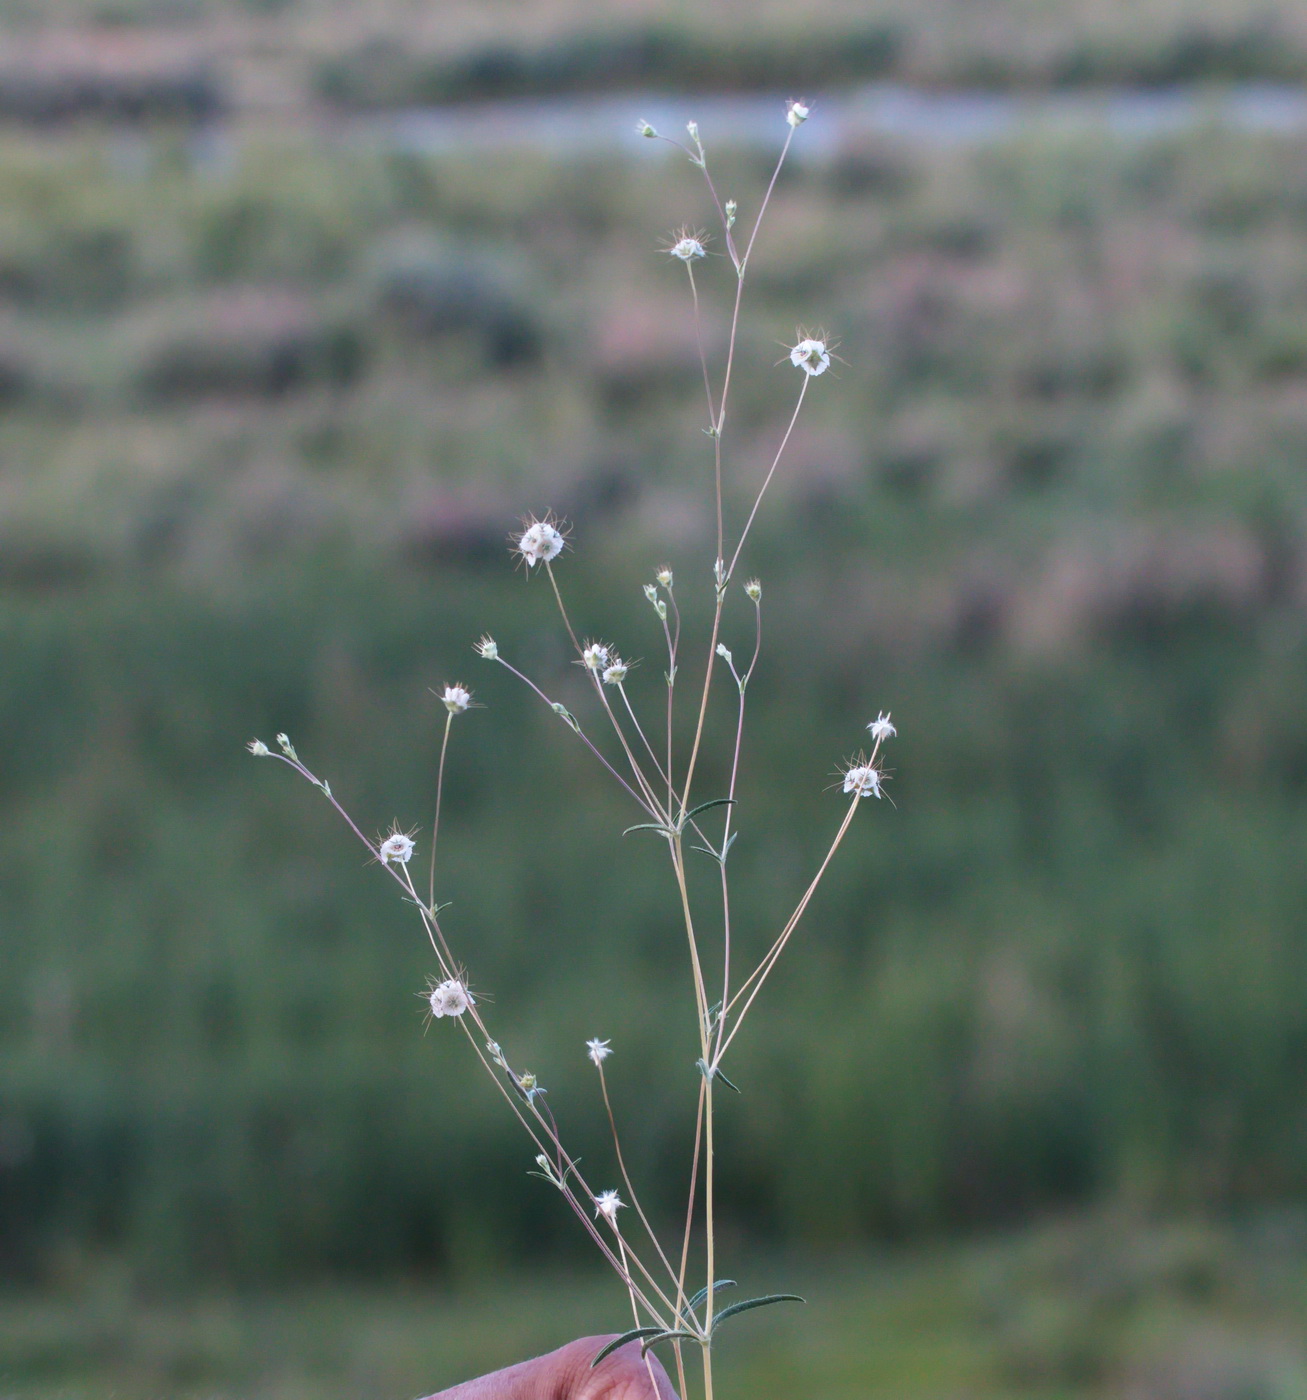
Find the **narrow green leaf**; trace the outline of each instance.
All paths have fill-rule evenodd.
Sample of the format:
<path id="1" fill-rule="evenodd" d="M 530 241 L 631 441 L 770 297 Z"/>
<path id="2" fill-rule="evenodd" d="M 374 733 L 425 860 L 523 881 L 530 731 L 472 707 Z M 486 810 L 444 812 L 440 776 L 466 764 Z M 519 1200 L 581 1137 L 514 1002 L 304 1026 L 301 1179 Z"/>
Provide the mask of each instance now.
<path id="1" fill-rule="evenodd" d="M 738 1094 L 742 1092 L 724 1073 L 719 1067 L 714 1069 L 706 1063 L 701 1057 L 695 1063 L 701 1074 L 708 1081 L 719 1078 L 730 1088 Z"/>
<path id="2" fill-rule="evenodd" d="M 682 826 L 697 814 L 712 808 L 725 805 L 734 805 L 737 799 L 716 799 L 698 805 L 683 815 L 680 820 Z"/>
<path id="3" fill-rule="evenodd" d="M 708 1295 L 709 1289 L 706 1285 L 687 1301 L 686 1309 L 691 1312 L 704 1302 Z M 720 1290 L 737 1286 L 736 1281 L 728 1279 L 720 1279 L 715 1281 L 712 1287 L 714 1293 Z"/>
<path id="4" fill-rule="evenodd" d="M 606 1345 L 593 1359 L 590 1365 L 591 1369 L 597 1367 L 608 1355 L 632 1341 L 664 1333 L 664 1329 L 657 1326 L 652 1326 L 634 1329 L 625 1333 Z"/>
<path id="5" fill-rule="evenodd" d="M 624 830 L 623 836 L 632 832 L 648 830 L 657 832 L 669 839 L 676 834 L 674 830 L 660 823 L 637 824 Z"/>
<path id="6" fill-rule="evenodd" d="M 661 1332 L 658 1336 L 650 1338 L 641 1345 L 642 1358 L 650 1348 L 668 1340 L 677 1339 L 687 1339 L 695 1341 L 700 1341 L 699 1335 L 687 1330 L 678 1329 Z"/>
<path id="7" fill-rule="evenodd" d="M 717 863 L 722 864 L 723 860 L 721 854 L 712 848 L 698 845 L 692 845 L 690 849 L 694 851 L 700 852 L 713 858 Z"/>
<path id="8" fill-rule="evenodd" d="M 739 1302 L 724 1309 L 713 1319 L 713 1331 L 728 1318 L 745 1311 L 782 1301 L 796 1301 L 802 1303 L 807 1301 L 798 1295 L 788 1294 L 774 1294 Z"/>

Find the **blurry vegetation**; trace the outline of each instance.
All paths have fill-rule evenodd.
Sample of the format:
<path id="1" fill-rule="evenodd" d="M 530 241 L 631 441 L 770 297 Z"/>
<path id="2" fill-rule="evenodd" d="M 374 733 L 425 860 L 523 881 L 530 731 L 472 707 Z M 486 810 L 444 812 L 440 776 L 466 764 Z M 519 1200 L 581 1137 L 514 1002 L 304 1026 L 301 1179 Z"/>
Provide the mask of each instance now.
<path id="1" fill-rule="evenodd" d="M 415 158 L 286 135 L 229 142 L 82 133 L 0 146 L 0 721 L 7 736 L 0 863 L 0 1251 L 11 1274 L 76 1283 L 115 1257 L 131 1276 L 170 1283 L 437 1267 L 463 1275 L 575 1242 L 557 1201 L 523 1180 L 531 1155 L 440 1025 L 422 1035 L 420 934 L 320 801 L 239 747 L 285 728 L 367 827 L 430 821 L 436 683 L 466 679 L 489 705 L 457 723 L 440 889 L 475 980 L 597 1169 L 608 1159 L 583 1038 L 614 1035 L 612 1077 L 635 1171 L 679 1195 L 694 1071 L 660 989 L 685 975 L 657 851 L 617 835 L 630 819 L 557 721 L 470 654 L 481 629 L 566 696 L 577 686 L 543 589 L 512 572 L 503 539 L 520 510 L 558 507 L 576 526 L 562 576 L 586 628 L 647 659 L 636 693 L 656 706 L 661 668 L 640 581 L 669 561 L 690 608 L 702 592 L 707 463 L 685 287 L 656 245 L 673 221 L 710 222 L 692 174 L 676 159 Z M 867 145 L 789 170 L 759 249 L 735 412 L 734 509 L 765 466 L 794 375 L 773 365 L 798 322 L 827 324 L 847 362 L 815 385 L 786 471 L 742 567 L 763 577 L 767 653 L 757 679 L 738 846 L 741 939 L 764 947 L 839 816 L 828 775 L 879 707 L 895 711 L 894 808 L 871 803 L 742 1051 L 720 1152 L 732 1229 L 805 1246 L 920 1235 L 1093 1201 L 1190 1210 L 1299 1198 L 1307 1188 L 1307 862 L 1307 149 L 1213 129 L 1145 145 L 1054 137 L 950 154 Z M 747 215 L 764 163 L 722 151 L 718 177 Z M 720 339 L 729 265 L 705 266 L 709 341 Z"/>
<path id="2" fill-rule="evenodd" d="M 1099 28 L 1074 23 L 1055 5 L 1032 18 L 1027 8 L 997 6 L 978 25 L 971 9 L 888 5 L 871 15 L 816 13 L 760 26 L 698 16 L 601 29 L 590 23 L 539 39 L 514 33 L 451 50 L 449 44 L 414 46 L 405 34 L 372 38 L 322 60 L 314 72 L 314 90 L 331 103 L 354 107 L 385 107 L 616 89 L 700 92 L 728 90 L 812 90 L 891 77 L 919 83 L 1048 88 L 1116 83 L 1154 85 L 1196 81 L 1301 80 L 1307 75 L 1307 35 L 1301 23 L 1273 8 L 1235 19 L 1207 13 L 1150 24 L 1131 12 L 1129 24 Z"/>
<path id="3" fill-rule="evenodd" d="M 989 0 L 982 6 L 966 0 L 720 0 L 710 6 L 669 6 L 666 1 L 520 0 L 509 8 L 480 0 L 444 0 L 438 5 L 391 0 L 342 5 L 339 0 L 0 0 L 0 116 L 44 123 L 71 116 L 202 121 L 230 109 L 311 110 L 316 105 L 363 108 L 614 90 L 666 92 L 750 90 L 816 93 L 885 78 L 928 86 L 971 85 L 1028 89 L 1090 85 L 1300 81 L 1307 75 L 1307 14 L 1286 0 L 1206 0 L 1200 7 L 1161 0 Z"/>
<path id="4" fill-rule="evenodd" d="M 880 1255 L 737 1259 L 742 1277 L 799 1287 L 810 1302 L 724 1340 L 716 1360 L 722 1384 L 758 1400 L 812 1393 L 830 1400 L 929 1399 L 942 1394 L 1056 1400 L 1127 1396 L 1132 1400 L 1297 1400 L 1307 1379 L 1301 1316 L 1307 1285 L 1307 1240 L 1300 1215 L 1280 1214 L 1249 1219 L 1236 1227 L 1158 1228 L 1126 1215 L 1016 1232 L 1013 1237 Z M 13 1400 L 104 1400 L 123 1395 L 166 1395 L 175 1400 L 379 1400 L 424 1393 L 595 1330 L 620 1327 L 623 1316 L 608 1279 L 556 1270 L 531 1279 L 511 1270 L 491 1289 L 455 1282 L 441 1287 L 358 1284 L 143 1300 L 112 1271 L 38 1297 L 8 1298 L 0 1321 L 0 1367 Z"/>

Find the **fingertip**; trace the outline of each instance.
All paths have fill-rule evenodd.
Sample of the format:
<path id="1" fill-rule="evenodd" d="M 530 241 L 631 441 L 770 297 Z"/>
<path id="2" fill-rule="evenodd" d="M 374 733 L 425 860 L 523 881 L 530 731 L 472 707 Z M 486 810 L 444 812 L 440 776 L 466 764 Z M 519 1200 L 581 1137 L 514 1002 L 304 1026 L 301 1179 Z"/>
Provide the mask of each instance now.
<path id="1" fill-rule="evenodd" d="M 580 1368 L 576 1378 L 576 1389 L 563 1391 L 561 1400 L 655 1400 L 651 1385 L 651 1374 L 657 1387 L 656 1400 L 677 1400 L 675 1391 L 663 1366 L 656 1356 L 642 1357 L 639 1342 L 634 1341 L 610 1353 L 595 1366 L 594 1359 L 620 1334 L 608 1333 L 579 1339 L 562 1350 L 571 1364 Z"/>

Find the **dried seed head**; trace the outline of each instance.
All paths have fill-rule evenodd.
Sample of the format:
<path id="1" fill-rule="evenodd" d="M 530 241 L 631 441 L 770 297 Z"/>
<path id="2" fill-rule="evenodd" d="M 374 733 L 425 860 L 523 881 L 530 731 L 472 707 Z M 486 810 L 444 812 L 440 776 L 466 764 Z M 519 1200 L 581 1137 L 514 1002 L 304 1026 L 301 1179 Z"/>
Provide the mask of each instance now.
<path id="1" fill-rule="evenodd" d="M 657 137 L 657 131 L 646 121 L 642 119 L 637 121 L 636 126 L 636 133 L 643 137 L 651 139 Z"/>
<path id="2" fill-rule="evenodd" d="M 616 1190 L 606 1190 L 593 1198 L 596 1209 L 596 1219 L 601 1216 L 616 1228 L 618 1210 L 625 1207 L 625 1203 L 621 1201 L 619 1194 Z"/>
<path id="3" fill-rule="evenodd" d="M 673 587 L 673 573 L 670 566 L 660 566 L 655 573 L 655 579 L 658 585 L 669 590 Z"/>
<path id="4" fill-rule="evenodd" d="M 540 563 L 549 563 L 561 553 L 566 543 L 564 535 L 551 519 L 536 519 L 529 521 L 522 533 L 516 538 L 514 549 L 530 567 Z"/>
<path id="5" fill-rule="evenodd" d="M 495 661 L 499 658 L 499 652 L 497 644 L 492 637 L 487 634 L 482 636 L 474 646 L 474 651 L 484 659 Z"/>
<path id="6" fill-rule="evenodd" d="M 246 746 L 247 750 L 254 756 L 259 757 L 270 756 L 270 749 L 260 740 L 256 738 L 251 740 Z"/>
<path id="7" fill-rule="evenodd" d="M 278 733 L 275 737 L 277 743 L 285 755 L 293 760 L 297 761 L 297 754 L 288 736 L 284 733 Z"/>
<path id="8" fill-rule="evenodd" d="M 608 666 L 603 670 L 602 679 L 606 684 L 619 685 L 624 681 L 630 669 L 629 665 L 617 656 L 613 656 Z"/>
<path id="9" fill-rule="evenodd" d="M 880 712 L 876 720 L 866 726 L 873 740 L 877 743 L 897 735 L 896 727 L 891 723 L 889 712 Z"/>
<path id="10" fill-rule="evenodd" d="M 588 1057 L 597 1068 L 611 1054 L 610 1041 L 602 1040 L 595 1038 L 586 1042 Z"/>
<path id="11" fill-rule="evenodd" d="M 428 999 L 431 1014 L 433 1018 L 456 1017 L 462 1016 L 474 1002 L 474 998 L 460 979 L 450 979 L 441 982 L 430 989 Z"/>
<path id="12" fill-rule="evenodd" d="M 608 664 L 610 656 L 610 651 L 607 645 L 593 640 L 585 645 L 582 652 L 582 663 L 588 669 L 595 672 L 602 672 Z"/>
<path id="13" fill-rule="evenodd" d="M 762 589 L 760 581 L 756 578 L 750 580 L 745 584 L 744 589 L 748 598 L 756 603 L 760 601 Z"/>
<path id="14" fill-rule="evenodd" d="M 792 99 L 787 102 L 787 110 L 786 119 L 789 125 L 794 128 L 806 121 L 810 114 L 810 109 L 804 102 Z"/>
<path id="15" fill-rule="evenodd" d="M 860 756 L 844 772 L 842 788 L 845 794 L 861 798 L 873 796 L 879 799 L 882 795 L 881 772 Z"/>

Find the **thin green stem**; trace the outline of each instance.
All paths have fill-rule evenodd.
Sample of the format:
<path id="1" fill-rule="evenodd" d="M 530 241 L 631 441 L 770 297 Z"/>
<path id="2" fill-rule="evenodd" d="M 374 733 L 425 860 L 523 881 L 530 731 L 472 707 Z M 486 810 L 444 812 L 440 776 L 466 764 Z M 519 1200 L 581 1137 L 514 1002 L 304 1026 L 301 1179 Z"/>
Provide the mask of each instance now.
<path id="1" fill-rule="evenodd" d="M 731 801 L 726 807 L 722 838 L 722 859 L 720 869 L 723 915 L 723 952 L 722 1007 L 716 1027 L 714 1063 L 720 1053 L 727 1020 L 727 1008 L 730 992 L 732 927 L 731 922 L 730 893 L 726 862 L 729 845 L 741 754 L 747 687 L 757 663 L 761 646 L 761 616 L 760 603 L 755 599 L 756 632 L 754 652 L 747 670 L 738 685 L 739 697 L 737 724 L 730 779 L 727 796 Z"/>
<path id="2" fill-rule="evenodd" d="M 631 1203 L 661 1260 L 677 1288 L 677 1304 L 678 1310 L 684 1307 L 686 1300 L 682 1285 L 640 1203 L 639 1198 L 626 1166 L 620 1144 L 620 1140 L 607 1088 L 602 1062 L 597 1065 L 599 1073 L 602 1095 L 613 1138 L 616 1157 L 621 1175 L 631 1199 Z"/>
<path id="3" fill-rule="evenodd" d="M 658 1387 L 651 1354 L 646 1350 L 643 1358 L 646 1370 L 650 1381 L 653 1400 L 658 1400 Z M 639 1309 L 635 1295 L 634 1290 L 628 1290 L 630 1298 L 635 1325 L 638 1329 L 642 1324 Z M 614 1231 L 616 1235 L 623 1263 L 625 1264 L 625 1245 L 619 1229 L 614 1221 Z"/>
<path id="4" fill-rule="evenodd" d="M 573 716 L 573 727 L 576 734 L 610 774 L 650 817 L 661 820 L 661 815 L 655 806 L 650 806 L 647 802 L 622 776 L 584 732 Z M 552 711 L 554 704 L 540 687 L 523 673 L 519 671 L 500 656 L 498 662 L 530 688 Z"/>
<path id="5" fill-rule="evenodd" d="M 792 935 L 849 828 L 860 799 L 854 796 L 832 843 L 816 874 L 778 938 L 762 961 L 723 1010 L 723 1015 L 748 988 L 752 988 L 734 1026 L 716 1053 L 714 1067 L 720 1062 L 743 1023 L 749 1010 Z"/>
<path id="6" fill-rule="evenodd" d="M 772 464 L 760 488 L 735 550 L 729 567 L 726 572 L 727 580 L 732 576 L 765 493 L 772 479 L 791 436 L 804 400 L 811 377 L 805 371 L 796 405 Z"/>
<path id="7" fill-rule="evenodd" d="M 431 841 L 429 891 L 429 904 L 433 909 L 435 905 L 435 884 L 436 850 L 441 814 L 444 772 L 446 755 L 453 715 L 453 711 L 447 711 L 439 758 L 437 784 L 436 804 Z"/>
<path id="8" fill-rule="evenodd" d="M 583 654 L 583 649 L 578 641 L 567 612 L 550 562 L 546 559 L 544 566 L 552 587 L 557 604 L 574 648 L 579 656 Z"/>
<path id="9" fill-rule="evenodd" d="M 658 798 L 654 794 L 652 787 L 628 742 L 627 738 L 608 700 L 605 687 L 599 677 L 591 673 L 593 682 L 602 706 L 610 721 L 626 756 L 634 777 L 644 795 L 649 806 L 656 811 L 660 811 Z M 673 815 L 669 812 L 660 814 L 662 819 L 670 823 Z M 657 758 L 654 758 L 655 768 L 658 768 Z"/>
<path id="10" fill-rule="evenodd" d="M 689 279 L 693 301 L 697 348 L 702 371 L 709 412 L 709 422 L 716 428 L 716 411 L 711 382 L 703 340 L 700 301 L 697 292 L 692 263 L 688 260 L 685 265 Z"/>
<path id="11" fill-rule="evenodd" d="M 645 733 L 634 711 L 623 683 L 619 682 L 617 686 L 626 710 L 637 733 L 654 765 L 657 776 L 664 781 L 668 781 L 667 775 L 660 760 Z"/>

